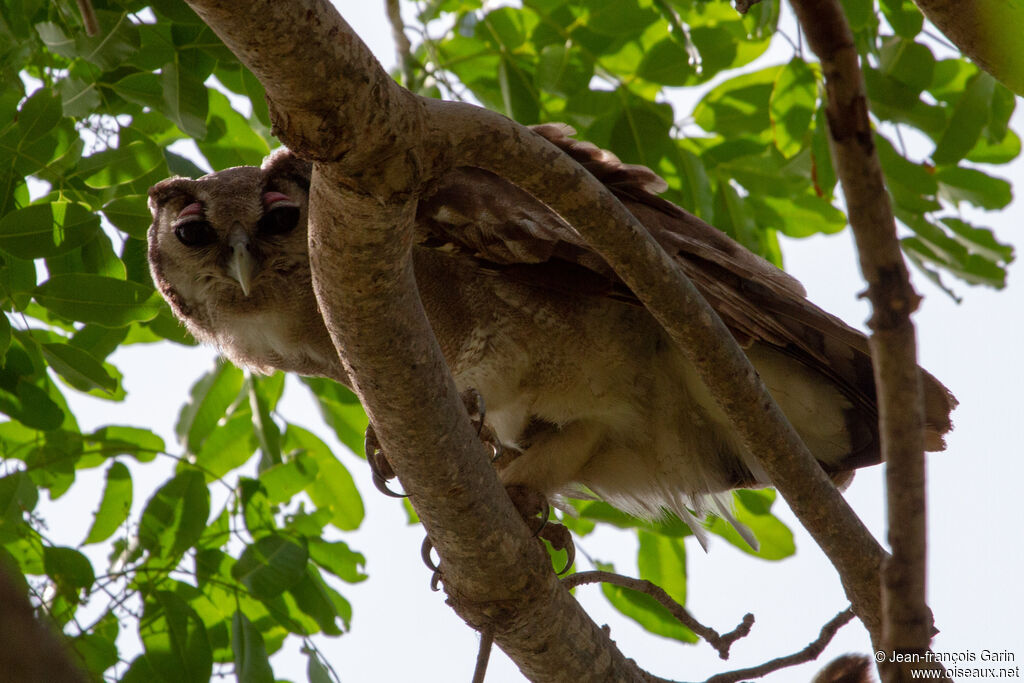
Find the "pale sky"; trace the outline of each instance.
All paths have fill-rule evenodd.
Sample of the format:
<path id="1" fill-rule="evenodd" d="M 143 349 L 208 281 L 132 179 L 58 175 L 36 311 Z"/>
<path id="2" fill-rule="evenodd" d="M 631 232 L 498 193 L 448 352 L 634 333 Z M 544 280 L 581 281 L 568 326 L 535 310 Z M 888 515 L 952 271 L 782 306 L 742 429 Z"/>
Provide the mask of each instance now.
<path id="1" fill-rule="evenodd" d="M 930 601 L 940 633 L 934 641 L 935 651 L 981 654 L 983 650 L 1012 652 L 1019 665 L 1024 657 L 1024 632 L 1018 611 L 1024 606 L 1024 553 L 1019 542 L 1024 510 L 1019 501 L 1024 469 L 1019 428 L 1024 422 L 1021 395 L 1024 373 L 1013 349 L 1024 348 L 1024 289 L 1019 281 L 1021 265 L 1013 264 L 1007 290 L 999 292 L 948 281 L 964 299 L 959 306 L 915 272 L 914 284 L 926 298 L 917 318 L 921 364 L 946 384 L 960 400 L 946 452 L 929 455 Z M 444 603 L 444 594 L 429 591 L 429 572 L 418 560 L 422 529 L 407 526 L 400 504 L 375 492 L 363 461 L 347 453 L 321 425 L 317 412 L 298 383 L 290 380 L 281 411 L 291 420 L 317 430 L 349 468 L 363 493 L 368 515 L 360 531 L 335 535 L 367 556 L 368 582 L 337 586 L 354 607 L 353 631 L 339 638 L 317 640 L 343 681 L 470 681 L 478 637 Z M 748 610 L 757 617 L 751 635 L 735 644 L 729 662 L 722 662 L 707 644 L 686 645 L 649 634 L 611 609 L 595 586 L 578 589 L 579 599 L 598 624 L 607 624 L 622 651 L 652 673 L 677 680 L 701 680 L 720 671 L 748 666 L 801 649 L 816 636 L 821 626 L 847 605 L 834 570 L 781 502 L 777 514 L 796 532 L 797 556 L 774 564 L 752 558 L 713 536 L 708 553 L 688 542 L 688 608 L 702 621 L 722 632 L 732 629 Z M 71 401 L 84 430 L 102 424 L 139 424 L 156 429 L 174 451 L 173 423 L 193 381 L 212 364 L 213 352 L 167 345 L 126 347 L 112 360 L 124 373 L 128 400 L 120 405 L 83 398 Z M 857 296 L 863 289 L 848 231 L 836 236 L 782 242 L 787 270 L 805 283 L 813 302 L 861 329 L 869 308 Z M 382 2 L 349 3 L 334 2 L 386 67 L 395 62 Z M 881 467 L 861 471 L 845 495 L 877 538 L 885 543 Z M 620 572 L 635 575 L 636 540 L 633 535 L 608 528 L 586 538 L 578 545 L 594 558 L 614 561 Z M 102 471 L 92 471 L 71 490 L 78 516 L 61 520 L 59 533 L 75 543 L 84 537 L 99 498 Z M 844 628 L 818 662 L 764 679 L 777 682 L 807 680 L 826 662 L 845 652 L 871 652 L 867 634 L 856 622 Z M 999 237 L 1020 247 L 1018 201 L 1001 214 L 971 213 L 974 222 L 995 228 Z M 277 677 L 305 681 L 305 661 L 294 646 L 273 660 Z M 504 654 L 494 652 L 487 679 L 490 683 L 524 680 Z M 1024 188 L 1024 162 L 992 170 Z M 135 507 L 137 515 L 146 499 L 137 478 Z M 1024 116 L 1017 111 L 1015 129 L 1024 130 Z M 66 499 L 51 509 L 68 511 Z M 788 60 L 788 49 L 773 62 Z M 590 569 L 581 555 L 577 567 Z M 106 564 L 93 558 L 98 571 Z M 689 112 L 677 106 L 677 117 Z"/>

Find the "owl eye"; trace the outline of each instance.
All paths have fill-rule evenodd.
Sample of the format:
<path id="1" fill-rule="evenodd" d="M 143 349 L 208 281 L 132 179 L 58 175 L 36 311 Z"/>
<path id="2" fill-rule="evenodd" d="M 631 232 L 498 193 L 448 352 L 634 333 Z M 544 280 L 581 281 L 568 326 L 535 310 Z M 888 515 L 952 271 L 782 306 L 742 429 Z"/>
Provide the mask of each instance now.
<path id="1" fill-rule="evenodd" d="M 174 232 L 179 241 L 186 246 L 194 248 L 199 247 L 206 246 L 215 242 L 217 238 L 216 232 L 208 222 L 200 220 L 179 223 L 174 229 Z"/>
<path id="2" fill-rule="evenodd" d="M 263 235 L 282 235 L 294 229 L 298 223 L 300 212 L 298 207 L 283 204 L 279 204 L 270 208 L 259 221 L 257 227 L 259 233 Z"/>

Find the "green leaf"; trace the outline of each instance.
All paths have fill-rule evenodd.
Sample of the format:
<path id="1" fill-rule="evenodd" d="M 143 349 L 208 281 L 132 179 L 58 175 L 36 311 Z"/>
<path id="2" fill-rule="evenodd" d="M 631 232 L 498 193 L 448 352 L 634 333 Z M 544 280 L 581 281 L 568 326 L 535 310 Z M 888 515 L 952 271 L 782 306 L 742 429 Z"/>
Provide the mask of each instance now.
<path id="1" fill-rule="evenodd" d="M 139 542 L 141 547 L 157 557 L 164 558 L 178 557 L 196 543 L 205 528 L 210 509 L 210 496 L 202 474 L 198 470 L 190 469 L 181 472 L 158 489 L 146 504 L 139 526 Z"/>
<path id="2" fill-rule="evenodd" d="M 776 230 L 790 237 L 802 238 L 817 234 L 834 234 L 843 230 L 847 223 L 846 216 L 827 201 L 813 194 L 804 194 L 791 198 L 783 198 L 752 194 L 747 197 L 747 202 L 753 209 L 758 225 Z"/>
<path id="3" fill-rule="evenodd" d="M 246 547 L 231 571 L 234 578 L 246 586 L 250 594 L 259 599 L 271 599 L 296 585 L 305 577 L 309 554 L 304 546 L 280 534 L 272 534 L 263 537 Z"/>
<path id="4" fill-rule="evenodd" d="M 681 605 L 685 605 L 687 585 L 686 551 L 683 539 L 649 533 L 641 529 L 637 531 L 639 546 L 637 558 L 639 574 L 643 578 L 659 586 Z"/>
<path id="5" fill-rule="evenodd" d="M 949 123 L 938 142 L 931 156 L 936 164 L 952 164 L 965 156 L 977 143 L 984 127 L 989 120 L 990 108 L 996 83 L 992 77 L 984 72 L 979 72 L 971 80 L 954 107 Z"/>
<path id="6" fill-rule="evenodd" d="M 17 115 L 17 124 L 19 137 L 27 143 L 38 139 L 49 133 L 55 128 L 62 117 L 61 101 L 48 88 L 41 88 L 25 101 Z"/>
<path id="7" fill-rule="evenodd" d="M 538 59 L 534 80 L 536 87 L 540 90 L 566 97 L 587 87 L 593 75 L 593 65 L 585 61 L 578 51 L 568 49 L 563 45 L 549 45 L 544 47 Z"/>
<path id="8" fill-rule="evenodd" d="M 897 34 L 905 38 L 912 38 L 919 34 L 923 25 L 923 15 L 910 0 L 881 0 L 880 3 L 882 11 L 890 25 Z"/>
<path id="9" fill-rule="evenodd" d="M 236 610 L 232 619 L 232 635 L 231 644 L 234 657 L 235 675 L 239 683 L 274 683 L 274 675 L 267 654 L 262 635 L 241 610 Z"/>
<path id="10" fill-rule="evenodd" d="M 45 431 L 56 429 L 62 425 L 66 416 L 61 407 L 54 402 L 45 390 L 22 378 L 18 378 L 11 389 L 0 387 L 0 411 L 19 421 L 26 426 Z"/>
<path id="11" fill-rule="evenodd" d="M 76 175 L 82 176 L 85 184 L 94 189 L 103 189 L 125 184 L 142 177 L 160 166 L 164 161 L 162 150 L 155 144 L 147 140 L 136 140 L 124 146 L 103 151 L 83 159 L 78 167 Z"/>
<path id="12" fill-rule="evenodd" d="M 166 451 L 165 445 L 162 439 L 150 430 L 135 427 L 123 426 L 105 426 L 86 436 L 87 441 L 97 444 L 101 453 L 106 457 L 113 457 L 119 455 L 129 455 L 141 462 L 148 462 L 153 460 L 157 454 Z"/>
<path id="13" fill-rule="evenodd" d="M 249 374 L 246 380 L 252 417 L 252 427 L 255 431 L 263 454 L 261 468 L 282 463 L 282 456 L 280 448 L 280 431 L 271 414 L 283 390 L 284 382 L 284 373 L 278 373 L 265 379 Z"/>
<path id="14" fill-rule="evenodd" d="M 4 357 L 10 345 L 12 334 L 12 328 L 9 320 L 6 314 L 0 314 L 0 360 Z"/>
<path id="15" fill-rule="evenodd" d="M 118 229 L 139 240 L 146 240 L 148 229 L 152 221 L 152 215 L 148 208 L 147 199 L 144 195 L 125 195 L 113 199 L 105 204 L 101 210 L 108 220 Z"/>
<path id="16" fill-rule="evenodd" d="M 232 416 L 225 423 L 217 425 L 201 442 L 194 463 L 201 468 L 208 479 L 217 479 L 248 461 L 253 453 L 255 447 L 251 417 L 247 414 L 243 413 Z"/>
<path id="17" fill-rule="evenodd" d="M 135 283 L 104 276 L 84 273 L 54 275 L 34 290 L 34 297 L 39 304 L 58 315 L 73 320 L 96 323 L 108 327 L 122 327 L 132 322 L 149 320 L 155 317 L 161 309 L 162 301 L 152 288 Z"/>
<path id="18" fill-rule="evenodd" d="M 990 176 L 979 170 L 961 167 L 939 168 L 935 174 L 939 185 L 939 194 L 948 201 L 955 204 L 966 202 L 987 210 L 994 210 L 1006 207 L 1012 201 L 1012 192 L 1010 183 L 1002 179 Z"/>
<path id="19" fill-rule="evenodd" d="M 202 78 L 198 78 L 196 74 L 203 71 L 198 65 L 200 56 L 197 50 L 184 50 L 175 54 L 177 61 L 166 64 L 162 70 L 163 95 L 167 113 L 180 129 L 190 136 L 201 139 L 206 136 L 206 121 L 209 107 L 208 92 Z"/>
<path id="20" fill-rule="evenodd" d="M 203 440 L 213 431 L 230 406 L 238 397 L 242 388 L 244 377 L 242 371 L 226 361 L 218 359 L 215 368 L 197 381 L 190 390 L 190 399 L 181 409 L 175 429 L 179 442 L 185 445 L 190 453 L 197 453 L 201 449 Z"/>
<path id="21" fill-rule="evenodd" d="M 316 479 L 305 489 L 312 500 L 318 507 L 332 510 L 331 524 L 343 530 L 352 530 L 358 528 L 364 516 L 364 508 L 358 492 L 347 469 L 338 461 L 323 442 L 310 432 L 294 425 L 289 425 L 284 438 L 284 448 L 289 449 L 304 449 L 309 456 L 314 459 L 318 468 Z"/>
<path id="22" fill-rule="evenodd" d="M 154 73 L 146 72 L 141 72 L 128 75 L 110 85 L 111 89 L 126 100 L 158 111 L 162 109 L 164 103 L 163 96 L 163 88 L 160 76 Z"/>
<path id="23" fill-rule="evenodd" d="M 46 574 L 53 579 L 61 593 L 77 594 L 79 590 L 90 588 L 95 581 L 95 573 L 89 560 L 80 552 L 71 548 L 63 547 L 48 547 L 43 548 L 43 558 Z"/>
<path id="24" fill-rule="evenodd" d="M 79 247 L 93 239 L 99 230 L 100 223 L 98 217 L 81 205 L 61 201 L 32 205 L 8 214 L 0 222 L 0 249 L 21 259 L 32 259 L 55 256 Z"/>
<path id="25" fill-rule="evenodd" d="M 309 540 L 309 554 L 313 562 L 347 582 L 354 583 L 365 580 L 368 576 L 361 571 L 366 561 L 364 556 L 360 553 L 352 551 L 345 542 L 329 542 L 314 538 Z"/>
<path id="26" fill-rule="evenodd" d="M 769 112 L 775 145 L 784 156 L 791 157 L 803 147 L 817 104 L 817 83 L 814 71 L 800 57 L 795 57 L 779 73 L 773 87 L 769 103 Z"/>
<path id="27" fill-rule="evenodd" d="M 1003 244 L 997 241 L 992 231 L 986 228 L 977 228 L 962 220 L 952 217 L 939 219 L 952 231 L 954 240 L 955 239 L 965 246 L 969 250 L 995 262 L 1010 263 L 1014 258 L 1014 250 L 1012 246 Z"/>
<path id="28" fill-rule="evenodd" d="M 266 141 L 255 132 L 247 120 L 232 108 L 228 98 L 220 92 L 209 90 L 209 117 L 207 123 L 207 134 L 203 140 L 198 141 L 199 149 L 214 168 L 225 168 L 243 165 L 260 165 L 261 161 L 270 151 Z"/>
<path id="29" fill-rule="evenodd" d="M 309 683 L 335 683 L 327 669 L 320 661 L 315 651 L 310 649 L 303 650 L 307 657 L 307 679 Z"/>
<path id="30" fill-rule="evenodd" d="M 683 45 L 680 45 L 675 36 L 670 36 L 659 41 L 646 51 L 638 69 L 636 75 L 646 80 L 666 86 L 681 86 L 687 84 L 693 72 L 691 64 L 691 56 Z"/>
<path id="31" fill-rule="evenodd" d="M 127 519 L 130 513 L 133 493 L 132 480 L 130 472 L 124 464 L 114 461 L 106 472 L 106 482 L 99 508 L 96 512 L 94 521 L 83 544 L 97 543 L 108 539 Z"/>
<path id="32" fill-rule="evenodd" d="M 66 343 L 45 343 L 40 345 L 40 349 L 44 357 L 51 368 L 73 387 L 82 391 L 97 389 L 110 393 L 114 392 L 118 387 L 118 380 L 109 374 L 103 364 L 87 352 Z"/>
<path id="33" fill-rule="evenodd" d="M 330 635 L 341 635 L 343 631 L 337 626 L 337 620 L 339 616 L 344 620 L 346 629 L 351 613 L 351 609 L 346 600 L 339 594 L 328 587 L 318 573 L 312 567 L 307 567 L 303 579 L 289 589 L 289 592 L 302 612 L 313 618 L 324 633 Z"/>
<path id="34" fill-rule="evenodd" d="M 7 525 L 16 525 L 22 522 L 25 514 L 33 511 L 38 501 L 38 490 L 27 473 L 19 470 L 0 478 L 0 527 Z"/>
<path id="35" fill-rule="evenodd" d="M 893 36 L 884 41 L 879 57 L 881 71 L 908 87 L 914 92 L 921 92 L 932 84 L 936 61 L 930 49 L 926 46 L 912 40 L 908 40 Z"/>
<path id="36" fill-rule="evenodd" d="M 146 601 L 144 613 L 140 623 L 139 632 L 143 644 L 146 668 L 156 676 L 135 679 L 141 681 L 163 680 L 185 683 L 208 683 L 212 673 L 213 659 L 208 632 L 198 613 L 178 595 L 170 591 L 160 590 L 154 592 L 151 598 Z"/>
<path id="37" fill-rule="evenodd" d="M 303 451 L 299 451 L 282 463 L 277 464 L 263 470 L 259 475 L 259 480 L 266 489 L 269 502 L 274 505 L 288 502 L 295 495 L 315 481 L 319 470 L 316 460 Z"/>
<path id="38" fill-rule="evenodd" d="M 795 549 L 792 532 L 769 511 L 776 497 L 775 491 L 770 489 L 761 490 L 739 490 L 734 492 L 733 497 L 734 502 L 733 511 L 735 518 L 755 535 L 760 545 L 759 551 L 753 550 L 730 523 L 717 516 L 711 518 L 708 530 L 730 542 L 734 546 L 747 553 L 766 560 L 778 560 L 794 555 Z"/>
<path id="39" fill-rule="evenodd" d="M 356 454 L 364 455 L 364 440 L 368 419 L 357 397 L 348 389 L 339 383 L 323 378 L 302 377 L 301 381 L 308 386 L 316 401 L 324 422 L 333 430 L 338 439 Z"/>
<path id="40" fill-rule="evenodd" d="M 776 66 L 731 78 L 709 91 L 694 109 L 693 116 L 695 122 L 705 130 L 729 138 L 747 135 L 761 136 L 770 129 L 769 104 L 774 85 L 783 67 Z"/>

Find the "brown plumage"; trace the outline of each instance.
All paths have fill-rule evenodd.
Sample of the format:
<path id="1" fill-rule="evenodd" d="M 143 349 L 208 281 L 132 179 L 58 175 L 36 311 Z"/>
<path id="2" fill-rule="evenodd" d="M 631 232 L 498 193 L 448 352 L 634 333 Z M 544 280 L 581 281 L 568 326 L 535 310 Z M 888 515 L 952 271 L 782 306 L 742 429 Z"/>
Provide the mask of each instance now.
<path id="1" fill-rule="evenodd" d="M 601 258 L 549 208 L 506 180 L 477 168 L 462 168 L 445 175 L 420 201 L 413 259 L 421 298 L 459 389 L 476 388 L 487 401 L 487 423 L 505 446 L 522 452 L 499 472 L 506 484 L 524 484 L 549 496 L 588 491 L 629 512 L 650 517 L 669 509 L 688 521 L 710 506 L 731 518 L 720 494 L 736 487 L 770 484 L 753 455 L 748 453 L 682 353 Z M 317 308 L 310 281 L 305 227 L 310 167 L 283 149 L 267 158 L 263 166 L 226 169 L 199 179 L 171 178 L 151 188 L 150 262 L 156 284 L 195 337 L 215 345 L 232 361 L 265 373 L 277 369 L 347 381 Z M 547 125 L 534 128 L 606 184 L 678 263 L 726 323 L 819 463 L 839 482 L 855 468 L 879 462 L 875 389 L 865 336 L 807 301 L 800 283 L 697 218 L 657 196 L 665 183 L 647 168 L 623 164 L 610 153 L 570 138 L 567 126 Z M 926 448 L 941 450 L 955 399 L 935 378 L 922 371 L 926 397 Z"/>

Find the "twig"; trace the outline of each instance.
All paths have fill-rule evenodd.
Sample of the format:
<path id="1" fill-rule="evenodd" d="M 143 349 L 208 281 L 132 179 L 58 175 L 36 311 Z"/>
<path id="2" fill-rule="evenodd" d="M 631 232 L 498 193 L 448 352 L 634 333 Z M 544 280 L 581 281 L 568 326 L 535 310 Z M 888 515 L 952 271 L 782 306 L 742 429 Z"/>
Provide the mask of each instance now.
<path id="1" fill-rule="evenodd" d="M 411 43 L 405 33 L 405 28 L 401 13 L 399 0 L 386 0 L 386 12 L 391 28 L 399 63 L 402 71 L 403 83 L 405 87 L 415 91 L 415 73 L 414 68 L 416 61 L 412 54 L 412 48 Z"/>
<path id="2" fill-rule="evenodd" d="M 483 683 L 485 676 L 493 643 L 494 630 L 490 627 L 486 627 L 480 631 L 481 638 L 472 683 Z"/>
<path id="3" fill-rule="evenodd" d="M 707 679 L 706 683 L 733 683 L 752 678 L 759 678 L 781 669 L 811 661 L 818 657 L 841 627 L 853 619 L 854 615 L 852 608 L 848 608 L 838 614 L 823 626 L 817 639 L 813 641 L 800 651 L 786 656 L 774 659 L 757 666 L 739 670 L 717 674 Z"/>
<path id="4" fill-rule="evenodd" d="M 92 0 L 76 0 L 82 19 L 85 31 L 88 36 L 93 36 L 98 35 L 100 29 L 96 15 L 92 4 Z"/>
<path id="5" fill-rule="evenodd" d="M 646 594 L 656 600 L 663 606 L 681 623 L 702 638 L 718 651 L 720 658 L 728 660 L 730 645 L 737 640 L 748 635 L 754 620 L 753 615 L 748 613 L 734 630 L 721 636 L 717 631 L 700 623 L 681 605 L 657 585 L 647 580 L 633 578 L 606 571 L 590 571 L 577 573 L 562 579 L 562 584 L 571 589 L 580 585 L 596 583 L 608 583 Z"/>
<path id="6" fill-rule="evenodd" d="M 912 288 L 896 234 L 895 223 L 868 116 L 868 100 L 852 32 L 838 0 L 790 0 L 813 51 L 819 56 L 825 76 L 828 118 L 833 158 L 842 186 L 872 309 L 870 340 L 879 407 L 881 450 L 886 466 L 889 538 L 892 554 L 883 567 L 883 621 L 880 640 L 871 627 L 874 644 L 883 650 L 924 651 L 929 647 L 933 625 L 925 594 L 926 526 L 924 450 L 924 402 L 920 372 L 917 365 L 915 329 L 910 317 L 921 299 Z"/>

